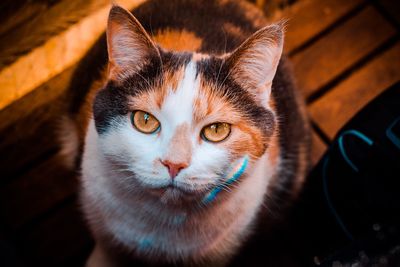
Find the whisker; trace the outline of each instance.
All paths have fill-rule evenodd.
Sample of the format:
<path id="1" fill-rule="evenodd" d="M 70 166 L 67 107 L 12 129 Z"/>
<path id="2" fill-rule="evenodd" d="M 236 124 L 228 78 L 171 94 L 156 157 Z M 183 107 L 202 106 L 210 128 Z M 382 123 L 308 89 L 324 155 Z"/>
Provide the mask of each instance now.
<path id="1" fill-rule="evenodd" d="M 148 79 L 147 79 L 139 73 L 135 73 L 140 77 L 146 82 L 149 87 L 151 87 L 151 85 Z"/>
<path id="2" fill-rule="evenodd" d="M 130 169 L 113 169 L 113 171 L 121 172 L 125 172 L 128 171 L 132 172 L 132 170 Z"/>
<path id="3" fill-rule="evenodd" d="M 224 61 L 222 60 L 220 65 L 216 80 L 217 83 L 219 79 L 219 78 L 222 68 Z M 224 49 L 224 53 L 226 53 L 227 42 L 227 38 L 225 30 L 223 30 L 225 40 Z"/>
<path id="4" fill-rule="evenodd" d="M 262 203 L 262 205 L 268 212 L 269 213 L 270 213 L 272 217 L 276 217 L 276 215 L 274 211 L 264 203 Z"/>
<path id="5" fill-rule="evenodd" d="M 222 187 L 221 188 L 226 190 L 230 192 L 232 192 L 232 189 L 228 186 L 230 185 L 224 184 L 222 184 L 218 187 Z"/>

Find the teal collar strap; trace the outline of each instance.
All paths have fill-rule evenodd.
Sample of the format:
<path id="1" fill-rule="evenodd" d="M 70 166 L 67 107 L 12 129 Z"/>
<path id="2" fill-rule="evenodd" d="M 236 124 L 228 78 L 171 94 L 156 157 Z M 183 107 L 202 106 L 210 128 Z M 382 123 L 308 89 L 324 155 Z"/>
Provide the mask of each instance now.
<path id="1" fill-rule="evenodd" d="M 249 159 L 247 155 L 242 158 L 240 165 L 239 163 L 232 171 L 234 172 L 225 182 L 218 186 L 217 186 L 212 190 L 204 197 L 203 202 L 205 204 L 207 204 L 213 201 L 214 201 L 217 196 L 222 190 L 224 186 L 229 186 L 240 178 L 246 169 L 247 168 Z"/>

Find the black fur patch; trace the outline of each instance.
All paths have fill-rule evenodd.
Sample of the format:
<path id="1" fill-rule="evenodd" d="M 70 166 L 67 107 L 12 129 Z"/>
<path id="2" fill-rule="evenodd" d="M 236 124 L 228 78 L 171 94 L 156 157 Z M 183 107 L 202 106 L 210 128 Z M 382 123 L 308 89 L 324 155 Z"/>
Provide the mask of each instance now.
<path id="1" fill-rule="evenodd" d="M 113 120 L 130 112 L 128 105 L 128 96 L 137 96 L 149 90 L 156 90 L 162 82 L 162 77 L 163 71 L 173 72 L 189 63 L 192 55 L 189 53 L 173 53 L 160 51 L 161 61 L 157 54 L 147 60 L 150 63 L 142 67 L 140 71 L 126 78 L 121 84 L 114 81 L 109 81 L 97 94 L 94 100 L 93 107 L 93 112 L 96 128 L 99 134 L 105 133 Z"/>
<path id="2" fill-rule="evenodd" d="M 203 40 L 202 46 L 198 52 L 216 53 L 220 54 L 227 51 L 231 51 L 244 41 L 248 36 L 257 30 L 253 25 L 246 17 L 243 8 L 237 1 L 226 1 L 223 5 L 219 1 L 171 0 L 166 1 L 162 0 L 152 0 L 144 3 L 132 12 L 141 23 L 146 30 L 152 35 L 156 34 L 158 31 L 166 29 L 182 30 L 184 29 L 194 33 Z M 245 35 L 240 38 L 231 35 L 224 31 L 224 23 L 229 23 L 240 28 Z"/>
<path id="3" fill-rule="evenodd" d="M 209 81 L 212 84 L 216 84 L 212 88 L 216 94 L 224 98 L 229 102 L 247 118 L 250 123 L 261 129 L 263 133 L 266 137 L 270 137 L 274 131 L 275 122 L 273 113 L 265 108 L 259 105 L 253 97 L 243 88 L 236 82 L 232 78 L 229 73 L 231 67 L 222 59 L 215 57 L 199 61 L 197 66 L 198 72 L 204 79 Z"/>

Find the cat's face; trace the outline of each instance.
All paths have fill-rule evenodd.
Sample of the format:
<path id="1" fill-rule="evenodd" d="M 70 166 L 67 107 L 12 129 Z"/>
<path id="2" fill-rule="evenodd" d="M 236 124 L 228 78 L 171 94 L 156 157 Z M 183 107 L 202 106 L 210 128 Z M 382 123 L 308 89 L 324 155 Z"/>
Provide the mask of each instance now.
<path id="1" fill-rule="evenodd" d="M 120 179 L 124 181 L 118 190 L 130 191 L 133 187 L 140 188 L 167 201 L 185 196 L 191 198 L 202 198 L 211 190 L 228 179 L 234 169 L 248 157 L 251 165 L 265 153 L 274 130 L 275 119 L 269 103 L 271 84 L 282 50 L 282 29 L 277 26 L 263 29 L 250 38 L 232 54 L 219 57 L 187 53 L 177 53 L 164 51 L 155 45 L 137 21 L 129 13 L 115 6 L 110 14 L 107 36 L 110 62 L 108 83 L 97 95 L 94 102 L 93 111 L 98 137 L 99 150 L 108 162 L 112 172 L 120 173 Z"/>

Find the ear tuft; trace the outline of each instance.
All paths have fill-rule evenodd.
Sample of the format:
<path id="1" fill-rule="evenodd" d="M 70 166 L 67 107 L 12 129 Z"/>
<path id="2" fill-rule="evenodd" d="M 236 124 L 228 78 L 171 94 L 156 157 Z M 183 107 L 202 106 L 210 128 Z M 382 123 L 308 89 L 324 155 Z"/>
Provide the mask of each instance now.
<path id="1" fill-rule="evenodd" d="M 275 75 L 283 49 L 285 21 L 284 21 L 265 27 L 256 32 L 245 41 L 226 59 L 233 79 L 247 90 L 261 102 L 265 104 L 268 101 L 271 89 L 272 81 Z"/>
<path id="2" fill-rule="evenodd" d="M 108 21 L 106 35 L 107 33 L 107 44 L 109 60 L 109 74 L 111 78 L 117 78 L 138 71 L 146 63 L 150 55 L 160 54 L 156 46 L 148 34 L 136 18 L 128 11 L 117 5 L 113 5 L 110 11 Z"/>

